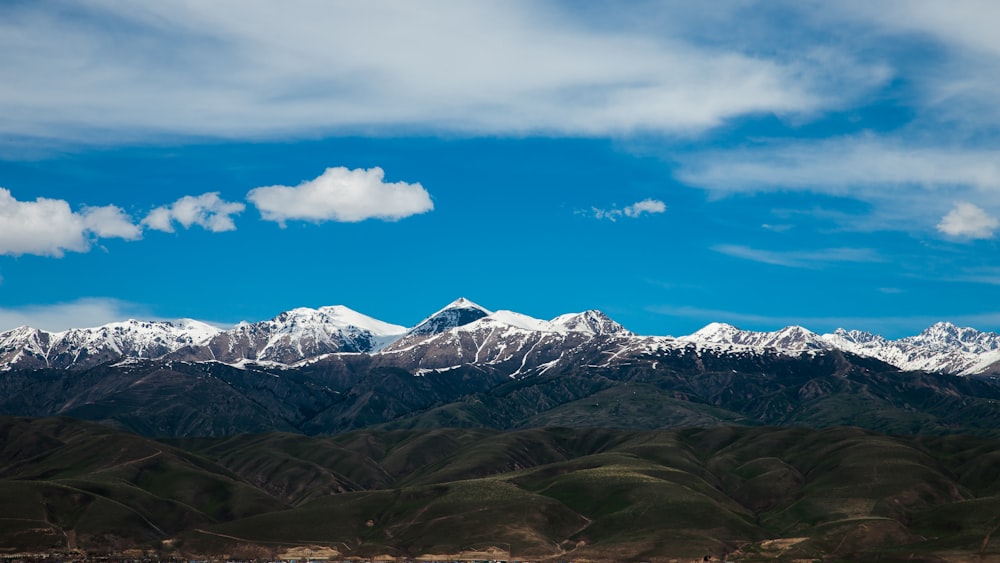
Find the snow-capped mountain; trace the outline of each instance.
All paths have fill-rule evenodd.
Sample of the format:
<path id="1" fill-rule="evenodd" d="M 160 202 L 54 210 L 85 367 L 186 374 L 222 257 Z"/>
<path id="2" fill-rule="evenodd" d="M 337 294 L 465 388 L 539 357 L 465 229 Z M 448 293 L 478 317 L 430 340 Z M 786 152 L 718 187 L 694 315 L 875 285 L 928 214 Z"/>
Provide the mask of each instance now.
<path id="1" fill-rule="evenodd" d="M 634 336 L 634 334 L 599 310 L 589 310 L 582 313 L 560 315 L 551 321 L 552 325 L 571 332 L 583 332 L 595 335 Z"/>
<path id="2" fill-rule="evenodd" d="M 693 334 L 681 337 L 677 340 L 695 343 L 729 344 L 752 347 L 771 348 L 794 351 L 827 349 L 833 347 L 817 334 L 799 326 L 790 326 L 774 332 L 758 332 L 741 330 L 734 326 L 722 323 L 711 323 Z"/>
<path id="3" fill-rule="evenodd" d="M 942 321 L 914 336 L 892 340 L 864 331 L 839 329 L 829 334 L 819 335 L 799 326 L 790 326 L 774 332 L 745 331 L 724 323 L 712 323 L 690 335 L 678 338 L 683 341 L 701 344 L 726 344 L 792 351 L 835 349 L 877 359 L 903 370 L 918 370 L 966 375 L 981 373 L 1000 361 L 1000 335 L 969 328 L 962 328 Z"/>
<path id="4" fill-rule="evenodd" d="M 406 336 L 423 336 L 437 334 L 473 322 L 490 314 L 490 311 L 462 297 L 454 301 L 424 320 L 406 333 Z"/>
<path id="5" fill-rule="evenodd" d="M 128 320 L 98 327 L 52 332 L 23 327 L 0 333 L 0 370 L 46 368 L 81 369 L 120 359 L 138 358 L 220 362 L 238 365 L 247 362 L 293 365 L 359 353 L 374 366 L 392 366 L 414 371 L 448 369 L 471 364 L 484 365 L 513 376 L 542 372 L 557 366 L 584 365 L 595 367 L 638 365 L 657 366 L 657 356 L 685 354 L 700 358 L 704 355 L 752 357 L 777 353 L 793 356 L 835 349 L 880 360 L 901 369 L 932 371 L 966 375 L 1000 370 L 1000 335 L 943 323 L 935 324 L 918 335 L 891 341 L 868 332 L 840 330 L 821 336 L 797 325 L 770 332 L 745 331 L 729 324 L 713 323 L 692 334 L 678 338 L 635 335 L 600 311 L 593 310 L 542 320 L 511 311 L 492 311 L 461 297 L 409 329 L 374 319 L 343 306 L 292 309 L 266 321 L 240 324 L 225 330 L 192 319 L 170 322 Z"/>
<path id="6" fill-rule="evenodd" d="M 962 328 L 942 321 L 933 325 L 917 335 L 893 341 L 865 332 L 839 330 L 821 337 L 833 347 L 865 356 L 873 357 L 905 370 L 919 370 L 952 373 L 962 375 L 981 373 L 1000 360 L 1000 335 L 969 328 Z"/>
<path id="7" fill-rule="evenodd" d="M 0 334 L 0 364 L 8 369 L 53 367 L 58 368 L 85 368 L 126 357 L 156 358 L 185 347 L 204 345 L 222 331 L 208 324 L 188 319 L 172 322 L 164 322 L 128 320 L 91 328 L 74 329 L 58 332 L 48 332 L 23 326 Z"/>
<path id="8" fill-rule="evenodd" d="M 316 309 L 298 308 L 282 313 L 270 320 L 253 323 L 242 323 L 229 330 L 220 332 L 202 346 L 193 346 L 171 353 L 172 358 L 198 361 L 213 360 L 228 363 L 238 363 L 245 361 L 272 362 L 282 364 L 292 364 L 305 359 L 332 353 L 368 353 L 377 351 L 406 332 L 406 328 L 381 321 L 357 312 L 347 307 L 338 305 Z"/>
<path id="9" fill-rule="evenodd" d="M 415 370 L 442 369 L 468 364 L 481 364 L 494 366 L 515 376 L 556 360 L 572 350 L 601 336 L 633 334 L 598 310 L 562 315 L 549 322 L 511 311 L 490 311 L 465 299 L 459 299 L 430 317 L 379 353 L 379 363 Z"/>
<path id="10" fill-rule="evenodd" d="M 300 308 L 285 312 L 270 320 L 253 323 L 242 323 L 231 329 L 225 330 L 200 322 L 187 319 L 173 322 L 146 322 L 131 320 L 96 327 L 52 333 L 26 327 L 0 333 L 0 365 L 8 369 L 53 367 L 79 369 L 125 358 L 167 358 L 198 361 L 214 360 L 229 363 L 236 363 L 247 360 L 293 363 L 302 359 L 335 352 L 373 352 L 397 338 L 406 331 L 405 327 L 382 322 L 342 306 L 331 306 L 318 309 Z"/>

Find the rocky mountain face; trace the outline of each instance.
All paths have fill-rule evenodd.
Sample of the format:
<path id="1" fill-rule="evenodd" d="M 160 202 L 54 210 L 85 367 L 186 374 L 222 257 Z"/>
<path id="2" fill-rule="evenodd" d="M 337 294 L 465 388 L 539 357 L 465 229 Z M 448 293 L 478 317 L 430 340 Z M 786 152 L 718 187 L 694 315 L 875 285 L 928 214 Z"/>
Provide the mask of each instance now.
<path id="1" fill-rule="evenodd" d="M 569 364 L 607 367 L 635 363 L 655 364 L 658 356 L 706 353 L 745 356 L 779 353 L 792 356 L 826 350 L 837 350 L 876 359 L 898 368 L 964 375 L 1000 371 L 1000 335 L 940 322 L 915 336 L 892 341 L 867 332 L 840 330 L 822 336 L 797 325 L 772 332 L 745 331 L 728 324 L 713 323 L 690 335 L 677 338 L 635 335 L 600 311 L 561 315 L 547 322 L 511 311 L 491 311 L 461 297 L 411 328 L 385 323 L 342 306 L 292 309 L 264 322 L 243 323 L 226 330 L 196 321 L 148 322 L 132 320 L 92 328 L 50 332 L 24 327 L 0 333 L 0 370 L 51 368 L 79 370 L 132 358 L 202 362 L 211 361 L 240 366 L 250 363 L 287 366 L 340 363 L 342 354 L 369 354 L 373 366 L 401 368 L 416 374 L 468 365 L 487 366 L 513 377 L 547 372 Z"/>
<path id="2" fill-rule="evenodd" d="M 185 320 L 174 322 L 148 322 L 129 320 L 93 328 L 75 329 L 53 333 L 27 327 L 23 327 L 0 333 L 0 365 L 5 369 L 57 368 L 70 369 L 87 368 L 126 357 L 161 357 L 182 348 L 204 346 L 222 330 L 194 320 Z"/>
<path id="3" fill-rule="evenodd" d="M 994 432 L 1000 425 L 1000 387 L 994 378 L 901 371 L 880 358 L 903 349 L 956 356 L 994 353 L 990 335 L 941 325 L 911 340 L 891 341 L 860 333 L 839 333 L 857 352 L 796 326 L 771 333 L 749 332 L 718 323 L 685 338 L 634 335 L 599 311 L 562 315 L 547 322 L 510 311 L 490 311 L 462 298 L 408 330 L 372 319 L 343 307 L 292 310 L 267 321 L 222 330 L 195 323 L 117 323 L 94 329 L 50 333 L 24 328 L 2 335 L 9 370 L 0 376 L 0 415 L 72 417 L 98 421 L 151 436 L 225 435 L 272 430 L 327 434 L 374 426 L 390 428 L 483 427 L 507 429 L 534 426 L 601 426 L 635 428 L 753 424 L 859 425 L 890 432 Z"/>
<path id="4" fill-rule="evenodd" d="M 918 370 L 965 375 L 995 371 L 993 365 L 1000 361 L 1000 335 L 969 328 L 962 328 L 943 321 L 932 326 L 917 335 L 893 341 L 866 332 L 838 330 L 831 334 L 822 336 L 833 347 L 876 358 L 905 370 Z"/>
<path id="5" fill-rule="evenodd" d="M 320 355 L 341 352 L 374 352 L 404 333 L 407 328 L 375 320 L 341 305 L 316 309 L 300 308 L 285 312 L 270 320 L 253 323 L 242 323 L 227 331 L 193 320 L 170 322 L 147 322 L 132 320 L 97 327 L 53 332 L 24 327 L 0 333 L 0 366 L 7 370 L 44 368 L 85 369 L 108 362 L 132 358 L 159 358 L 196 361 L 216 361 L 234 364 L 250 361 L 290 364 Z"/>

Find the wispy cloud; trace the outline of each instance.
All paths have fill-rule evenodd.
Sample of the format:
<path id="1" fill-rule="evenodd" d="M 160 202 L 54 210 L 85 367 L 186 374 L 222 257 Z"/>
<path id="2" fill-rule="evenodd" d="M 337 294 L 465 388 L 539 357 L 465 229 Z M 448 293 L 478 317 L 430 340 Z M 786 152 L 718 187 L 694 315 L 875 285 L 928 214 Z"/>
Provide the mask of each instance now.
<path id="1" fill-rule="evenodd" d="M 116 141 L 159 135 L 280 136 L 297 133 L 366 131 L 386 127 L 471 133 L 603 135 L 635 132 L 698 133 L 736 117 L 757 114 L 799 115 L 838 105 L 848 85 L 863 91 L 888 79 L 883 64 L 868 65 L 838 55 L 845 63 L 817 65 L 812 48 L 803 58 L 769 57 L 767 51 L 697 40 L 678 29 L 653 33 L 628 18 L 616 17 L 613 25 L 593 25 L 594 14 L 553 3 L 441 0 L 416 5 L 396 2 L 271 2 L 225 0 L 218 2 L 88 3 L 66 12 L 30 2 L 9 4 L 0 9 L 0 74 L 19 78 L 0 98 L 5 135 L 80 141 L 98 134 Z M 637 4 L 631 13 L 639 17 L 648 8 Z"/>
<path id="2" fill-rule="evenodd" d="M 804 192 L 858 200 L 871 205 L 871 214 L 840 217 L 845 227 L 863 230 L 937 230 L 944 212 L 952 207 L 956 195 L 975 203 L 967 203 L 978 208 L 1000 208 L 1000 150 L 910 145 L 902 141 L 870 135 L 863 135 L 818 141 L 777 141 L 750 148 L 703 152 L 685 157 L 678 168 L 677 178 L 689 185 L 705 189 L 716 197 L 739 193 Z"/>
<path id="3" fill-rule="evenodd" d="M 69 302 L 41 305 L 28 305 L 17 307 L 0 307 L 0 330 L 7 330 L 21 326 L 26 326 L 51 331 L 60 331 L 72 328 L 91 327 L 132 318 L 147 320 L 151 319 L 148 309 L 139 305 L 111 298 L 84 298 Z"/>
<path id="4" fill-rule="evenodd" d="M 622 217 L 633 218 L 637 218 L 644 214 L 658 214 L 666 212 L 666 204 L 659 200 L 651 199 L 646 199 L 621 208 L 613 207 L 610 209 L 592 208 L 593 216 L 599 219 L 607 219 L 613 222 Z"/>
<path id="5" fill-rule="evenodd" d="M 786 267 L 814 269 L 822 268 L 832 263 L 843 262 L 878 262 L 882 260 L 875 250 L 864 248 L 830 248 L 806 251 L 781 251 L 758 249 L 741 245 L 715 245 L 711 250 L 730 256 L 758 262 Z"/>
<path id="6" fill-rule="evenodd" d="M 370 219 L 396 220 L 412 215 L 424 213 L 433 209 L 433 204 L 427 191 L 418 183 L 397 182 L 391 183 L 384 182 L 384 172 L 380 167 L 350 170 L 344 167 L 329 168 L 316 179 L 303 182 L 296 187 L 282 186 L 272 186 L 255 188 L 248 193 L 247 199 L 257 207 L 265 220 L 274 221 L 284 226 L 287 221 L 298 220 L 317 222 L 331 221 L 354 222 Z"/>

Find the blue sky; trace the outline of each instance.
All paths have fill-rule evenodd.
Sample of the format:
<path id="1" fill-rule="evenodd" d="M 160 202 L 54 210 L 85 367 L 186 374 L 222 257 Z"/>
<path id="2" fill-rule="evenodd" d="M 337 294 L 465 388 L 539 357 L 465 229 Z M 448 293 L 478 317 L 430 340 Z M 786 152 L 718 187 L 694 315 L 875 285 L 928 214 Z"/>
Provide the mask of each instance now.
<path id="1" fill-rule="evenodd" d="M 0 329 L 26 324 L 54 330 L 127 318 L 195 318 L 224 324 L 265 319 L 291 307 L 341 304 L 389 322 L 410 325 L 457 297 L 542 318 L 596 307 L 641 334 L 687 334 L 714 320 L 765 331 L 796 323 L 822 333 L 842 326 L 904 337 L 942 319 L 991 331 L 1000 328 L 1000 104 L 1000 38 L 993 28 L 1000 6 L 992 2 L 633 2 L 338 2 L 172 1 L 141 3 L 97 0 L 86 2 L 7 2 L 0 4 L 0 313 Z"/>

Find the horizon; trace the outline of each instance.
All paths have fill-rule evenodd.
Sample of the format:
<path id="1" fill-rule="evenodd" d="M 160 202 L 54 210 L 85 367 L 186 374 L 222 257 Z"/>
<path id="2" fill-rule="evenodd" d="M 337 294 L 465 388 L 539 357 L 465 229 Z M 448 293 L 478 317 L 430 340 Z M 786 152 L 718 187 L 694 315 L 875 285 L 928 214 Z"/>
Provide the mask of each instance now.
<path id="1" fill-rule="evenodd" d="M 716 6 L 640 3 L 624 8 L 599 1 L 369 3 L 249 2 L 127 4 L 111 1 L 86 5 L 17 2 L 0 5 L 5 90 L 0 99 L 0 325 L 93 327 L 126 319 L 195 319 L 230 325 L 264 320 L 295 307 L 340 303 L 371 317 L 410 327 L 457 294 L 542 319 L 597 308 L 638 335 L 685 335 L 715 321 L 761 332 L 798 324 L 820 334 L 839 328 L 869 331 L 893 339 L 914 335 L 938 321 L 1000 333 L 1000 178 L 1000 110 L 996 108 L 1000 46 L 989 23 L 1000 17 L 1000 6 L 985 2 L 804 3 L 787 1 Z"/>
<path id="2" fill-rule="evenodd" d="M 549 318 L 538 317 L 508 308 L 488 308 L 463 296 L 454 300 L 444 307 L 439 308 L 415 322 L 403 324 L 390 319 L 377 318 L 344 304 L 325 305 L 314 307 L 295 307 L 276 313 L 270 317 L 255 320 L 243 319 L 235 323 L 222 323 L 209 320 L 192 318 L 141 318 L 131 317 L 112 320 L 100 325 L 88 326 L 72 326 L 48 329 L 40 326 L 20 325 L 13 327 L 0 326 L 0 333 L 26 327 L 52 333 L 63 332 L 76 329 L 84 330 L 97 328 L 111 324 L 133 322 L 168 323 L 178 326 L 188 321 L 204 324 L 221 331 L 226 331 L 242 325 L 269 321 L 284 313 L 302 309 L 313 311 L 331 308 L 343 308 L 378 322 L 396 325 L 405 330 L 409 330 L 459 301 L 463 301 L 486 310 L 491 314 L 502 312 L 512 312 L 527 316 L 532 319 L 547 322 L 551 322 L 560 316 L 582 314 L 588 311 L 597 311 L 604 314 L 613 321 L 618 322 L 614 317 L 602 311 L 593 309 L 589 310 L 565 312 Z M 712 321 L 691 332 L 649 334 L 633 331 L 628 326 L 622 325 L 639 337 L 668 337 L 681 338 L 690 336 L 701 330 L 717 324 L 731 326 L 745 332 L 775 333 L 787 328 L 800 327 L 820 336 L 840 330 L 868 332 L 893 340 L 919 335 L 929 329 L 939 325 L 948 325 L 963 329 L 973 329 L 983 333 L 999 335 L 995 332 L 981 330 L 976 327 L 965 326 L 945 320 L 933 321 L 916 333 L 897 337 L 891 337 L 860 327 L 839 326 L 829 330 L 815 330 L 811 327 L 795 324 L 779 326 L 769 329 L 748 329 L 741 326 L 723 321 Z"/>

